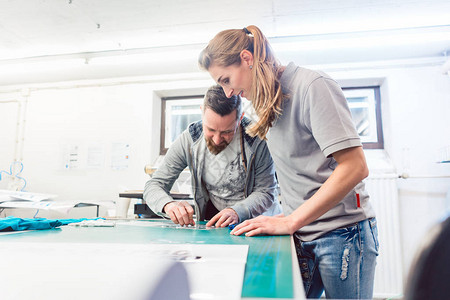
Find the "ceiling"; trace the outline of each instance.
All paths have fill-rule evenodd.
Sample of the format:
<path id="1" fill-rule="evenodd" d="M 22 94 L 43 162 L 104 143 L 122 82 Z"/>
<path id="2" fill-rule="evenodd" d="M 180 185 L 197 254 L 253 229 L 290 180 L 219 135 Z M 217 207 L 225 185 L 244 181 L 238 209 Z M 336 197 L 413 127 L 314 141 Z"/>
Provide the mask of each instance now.
<path id="1" fill-rule="evenodd" d="M 366 61 L 436 58 L 445 59 L 446 51 L 450 51 L 450 0 L 425 1 L 407 0 L 343 0 L 339 1 L 325 0 L 231 0 L 225 1 L 205 0 L 0 0 L 0 85 L 10 85 L 54 81 L 199 72 L 196 62 L 198 53 L 217 32 L 230 28 L 240 28 L 253 24 L 261 28 L 272 44 L 282 64 L 292 60 L 304 65 L 345 64 Z"/>

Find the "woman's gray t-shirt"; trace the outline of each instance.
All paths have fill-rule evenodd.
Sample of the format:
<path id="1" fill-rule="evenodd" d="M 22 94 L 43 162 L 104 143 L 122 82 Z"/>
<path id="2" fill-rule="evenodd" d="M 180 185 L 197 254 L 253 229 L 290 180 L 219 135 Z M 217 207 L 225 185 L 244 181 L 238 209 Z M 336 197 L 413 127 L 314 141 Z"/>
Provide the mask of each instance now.
<path id="1" fill-rule="evenodd" d="M 284 214 L 288 215 L 313 196 L 315 193 L 328 178 L 336 167 L 337 163 L 332 156 L 334 152 L 348 148 L 361 146 L 360 138 L 357 133 L 345 98 L 339 85 L 326 74 L 298 67 L 291 63 L 286 67 L 280 80 L 283 92 L 289 96 L 282 104 L 282 114 L 274 123 L 267 136 L 268 140 L 267 144 L 274 160 L 281 191 L 281 200 Z M 369 202 L 369 197 L 365 189 L 364 183 L 360 182 L 344 199 L 333 208 L 310 224 L 297 230 L 303 241 L 311 241 L 332 230 L 376 216 Z M 360 199 L 360 207 L 357 206 L 357 193 Z"/>

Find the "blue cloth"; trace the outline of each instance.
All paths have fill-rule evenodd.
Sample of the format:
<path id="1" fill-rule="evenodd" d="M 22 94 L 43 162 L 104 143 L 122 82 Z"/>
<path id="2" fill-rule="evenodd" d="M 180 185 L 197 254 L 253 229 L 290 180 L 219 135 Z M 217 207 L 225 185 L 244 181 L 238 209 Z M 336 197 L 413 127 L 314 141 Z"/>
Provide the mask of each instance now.
<path id="1" fill-rule="evenodd" d="M 51 220 L 44 218 L 35 218 L 31 219 L 25 218 L 19 218 L 12 216 L 8 216 L 8 217 L 0 219 L 0 232 L 9 231 L 35 230 L 51 229 L 54 228 L 71 223 L 81 222 L 87 218 L 75 219 L 71 219 Z"/>

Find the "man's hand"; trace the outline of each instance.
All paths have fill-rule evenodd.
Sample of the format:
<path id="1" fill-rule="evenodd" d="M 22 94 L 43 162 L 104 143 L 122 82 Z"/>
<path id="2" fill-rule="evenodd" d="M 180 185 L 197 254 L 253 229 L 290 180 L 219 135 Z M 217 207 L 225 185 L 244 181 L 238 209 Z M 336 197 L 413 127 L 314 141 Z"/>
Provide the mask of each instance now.
<path id="1" fill-rule="evenodd" d="M 163 211 L 164 212 L 169 215 L 172 221 L 176 224 L 178 224 L 182 226 L 187 225 L 195 225 L 195 221 L 193 220 L 194 210 L 190 204 L 188 202 L 184 201 L 173 201 L 168 203 L 164 206 Z"/>
<path id="2" fill-rule="evenodd" d="M 225 208 L 214 216 L 206 225 L 208 227 L 215 225 L 215 227 L 225 227 L 231 224 L 237 223 L 239 222 L 239 218 L 237 212 L 230 208 Z"/>

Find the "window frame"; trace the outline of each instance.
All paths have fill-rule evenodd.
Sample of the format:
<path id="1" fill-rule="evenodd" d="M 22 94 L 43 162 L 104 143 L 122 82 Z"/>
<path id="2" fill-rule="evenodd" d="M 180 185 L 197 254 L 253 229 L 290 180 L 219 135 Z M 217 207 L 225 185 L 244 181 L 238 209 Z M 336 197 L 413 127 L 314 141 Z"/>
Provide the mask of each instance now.
<path id="1" fill-rule="evenodd" d="M 175 96 L 169 97 L 162 97 L 161 100 L 161 118 L 160 147 L 160 155 L 164 155 L 167 153 L 168 149 L 165 144 L 166 132 L 165 128 L 166 126 L 166 105 L 167 101 L 176 100 L 186 100 L 193 99 L 204 98 L 204 95 L 199 94 L 197 95 Z"/>
<path id="2" fill-rule="evenodd" d="M 380 86 L 376 85 L 377 86 L 369 86 L 347 87 L 341 87 L 345 94 L 345 90 L 354 90 L 369 89 L 373 90 L 374 94 L 375 112 L 376 127 L 377 137 L 377 142 L 362 142 L 363 149 L 384 149 L 384 139 L 382 123 L 381 105 L 380 90 Z"/>

